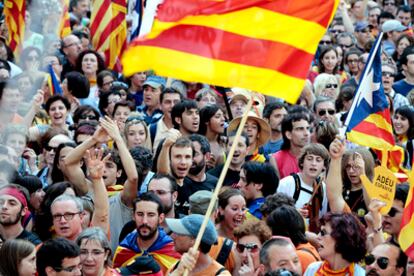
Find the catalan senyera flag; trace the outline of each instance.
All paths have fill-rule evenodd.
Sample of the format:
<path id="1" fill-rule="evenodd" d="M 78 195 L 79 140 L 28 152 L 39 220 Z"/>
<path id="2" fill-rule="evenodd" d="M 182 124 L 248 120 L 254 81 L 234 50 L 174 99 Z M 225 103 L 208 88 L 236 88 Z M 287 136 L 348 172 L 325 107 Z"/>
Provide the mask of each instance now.
<path id="1" fill-rule="evenodd" d="M 360 145 L 369 147 L 376 150 L 393 151 L 398 149 L 395 143 L 391 121 L 390 113 L 382 82 L 381 53 L 381 44 L 382 33 L 381 33 L 372 48 L 359 85 L 352 104 L 351 109 L 345 123 L 347 127 L 346 132 L 348 140 Z"/>
<path id="2" fill-rule="evenodd" d="M 412 261 L 414 258 L 414 200 L 413 196 L 414 190 L 414 170 L 412 170 L 409 178 L 410 188 L 403 213 L 401 224 L 401 228 L 400 233 L 398 238 L 401 248 Z"/>
<path id="3" fill-rule="evenodd" d="M 337 8 L 339 0 L 317 0 L 313 1 L 293 0 L 165 0 L 159 7 L 151 32 L 144 37 L 134 40 L 122 58 L 124 73 L 129 76 L 136 72 L 152 69 L 159 75 L 176 78 L 187 81 L 193 81 L 226 87 L 239 87 L 282 98 L 291 103 L 295 103 L 304 85 L 308 71 L 319 41 L 325 32 Z"/>
<path id="4" fill-rule="evenodd" d="M 24 36 L 25 22 L 26 0 L 4 0 L 4 10 L 6 26 L 7 26 L 9 34 L 8 40 L 8 44 L 11 49 L 14 53 L 16 57 L 20 48 L 23 44 Z"/>
<path id="5" fill-rule="evenodd" d="M 121 69 L 115 67 L 120 64 L 119 58 L 126 47 L 127 30 L 126 21 L 126 0 L 93 0 L 93 11 L 91 17 L 91 23 L 90 28 L 93 46 L 96 50 L 104 53 L 106 58 L 106 62 L 109 68 L 114 69 Z"/>
<path id="6" fill-rule="evenodd" d="M 71 34 L 70 20 L 69 9 L 69 0 L 60 0 L 62 9 L 61 18 L 59 24 L 58 34 L 60 38 L 62 38 L 70 34 Z"/>

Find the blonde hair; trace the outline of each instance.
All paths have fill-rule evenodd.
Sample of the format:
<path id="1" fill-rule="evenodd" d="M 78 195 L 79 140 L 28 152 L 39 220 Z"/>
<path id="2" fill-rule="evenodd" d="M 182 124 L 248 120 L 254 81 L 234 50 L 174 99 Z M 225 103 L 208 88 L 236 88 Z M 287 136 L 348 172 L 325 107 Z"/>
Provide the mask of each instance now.
<path id="1" fill-rule="evenodd" d="M 339 93 L 339 81 L 335 75 L 325 73 L 321 73 L 315 78 L 314 82 L 314 86 L 315 96 L 326 96 L 326 95 L 322 93 L 325 88 L 326 85 L 335 82 L 338 86 L 335 90 L 335 95 L 334 100 L 336 99 Z"/>

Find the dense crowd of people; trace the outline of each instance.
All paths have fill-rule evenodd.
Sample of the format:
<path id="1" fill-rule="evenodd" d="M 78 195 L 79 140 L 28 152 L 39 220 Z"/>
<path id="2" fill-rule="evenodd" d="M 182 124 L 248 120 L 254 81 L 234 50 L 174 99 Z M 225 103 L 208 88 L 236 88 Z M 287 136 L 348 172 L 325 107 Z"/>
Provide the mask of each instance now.
<path id="1" fill-rule="evenodd" d="M 193 276 L 220 275 L 258 276 L 285 275 L 414 275 L 414 260 L 405 254 L 399 244 L 402 215 L 410 187 L 405 177 L 400 178 L 391 209 L 386 215 L 380 214 L 385 202 L 368 196 L 360 177 L 365 174 L 372 181 L 375 167 L 382 163 L 374 151 L 351 142 L 339 135 L 351 106 L 374 40 L 380 32 L 384 33 L 382 44 L 382 84 L 389 104 L 395 141 L 404 149 L 404 168 L 408 173 L 414 164 L 414 42 L 412 26 L 414 1 L 383 0 L 379 1 L 342 0 L 330 26 L 320 42 L 304 88 L 296 104 L 244 89 L 215 87 L 208 84 L 186 82 L 157 75 L 154 71 L 137 72 L 130 77 L 108 69 L 103 54 L 92 48 L 89 28 L 91 0 L 70 0 L 71 34 L 60 39 L 50 31 L 54 17 L 47 16 L 53 5 L 44 1 L 28 3 L 24 44 L 16 60 L 7 42 L 8 31 L 2 17 L 0 30 L 0 276 L 51 275 L 183 275 L 186 270 Z M 211 201 L 215 202 L 198 249 L 193 248 Z M 214 192 L 227 160 L 229 166 L 223 177 L 223 185 L 216 199 Z M 243 115 L 247 113 L 247 120 L 240 137 L 235 137 Z M 62 92 L 46 80 L 51 72 L 56 77 Z M 234 156 L 228 161 L 228 153 L 234 143 Z M 253 103 L 251 110 L 246 110 L 250 99 Z"/>

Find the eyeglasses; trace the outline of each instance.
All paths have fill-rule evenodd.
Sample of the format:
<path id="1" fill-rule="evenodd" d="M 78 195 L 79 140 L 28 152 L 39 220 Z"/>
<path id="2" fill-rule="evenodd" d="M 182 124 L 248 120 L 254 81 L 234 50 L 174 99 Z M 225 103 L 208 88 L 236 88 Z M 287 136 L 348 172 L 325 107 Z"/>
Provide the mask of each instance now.
<path id="1" fill-rule="evenodd" d="M 328 232 L 327 233 L 326 229 L 321 229 L 320 234 L 323 238 L 325 236 L 329 236 L 332 234 Z"/>
<path id="2" fill-rule="evenodd" d="M 380 257 L 376 258 L 374 255 L 370 254 L 365 257 L 365 261 L 366 265 L 371 265 L 376 261 L 377 264 L 380 269 L 384 270 L 388 267 L 389 263 L 389 259 L 386 257 Z"/>
<path id="3" fill-rule="evenodd" d="M 80 214 L 80 212 L 75 213 L 71 213 L 67 212 L 69 213 L 59 214 L 52 215 L 53 220 L 56 221 L 60 221 L 62 217 L 67 221 L 69 221 L 73 219 L 75 215 Z"/>
<path id="4" fill-rule="evenodd" d="M 358 63 L 359 60 L 357 59 L 350 59 L 346 62 L 349 63 Z"/>
<path id="5" fill-rule="evenodd" d="M 338 33 L 343 33 L 343 31 L 341 30 L 330 30 L 330 32 L 335 34 L 337 33 L 340 34 Z"/>
<path id="6" fill-rule="evenodd" d="M 394 207 L 392 207 L 388 213 L 388 216 L 392 217 L 396 217 L 394 216 L 398 213 L 400 213 L 400 211 Z"/>
<path id="7" fill-rule="evenodd" d="M 333 88 L 335 89 L 338 88 L 338 84 L 326 84 L 325 87 L 326 89 Z"/>
<path id="8" fill-rule="evenodd" d="M 45 147 L 46 152 L 47 151 L 53 151 L 51 150 L 56 151 L 57 147 L 54 147 L 47 145 Z"/>
<path id="9" fill-rule="evenodd" d="M 77 265 L 68 267 L 56 267 L 53 269 L 57 272 L 63 271 L 71 273 L 69 272 L 72 272 L 76 270 L 76 269 L 80 271 L 82 270 L 82 265 L 81 264 Z"/>
<path id="10" fill-rule="evenodd" d="M 243 253 L 246 248 L 250 253 L 255 253 L 259 251 L 259 246 L 256 244 L 252 243 L 242 244 L 238 243 L 236 246 L 236 250 L 237 249 L 239 253 Z"/>
<path id="11" fill-rule="evenodd" d="M 94 250 L 90 251 L 86 250 L 81 250 L 80 252 L 80 256 L 86 258 L 90 255 L 92 258 L 96 258 L 105 253 L 105 251 L 99 250 Z"/>
<path id="12" fill-rule="evenodd" d="M 79 45 L 77 46 L 81 45 L 81 42 L 74 42 L 63 46 L 63 48 L 67 48 L 72 46 L 75 45 Z"/>
<path id="13" fill-rule="evenodd" d="M 319 116 L 323 116 L 328 113 L 329 115 L 333 115 L 335 114 L 335 110 L 331 109 L 321 109 L 323 110 L 319 110 L 318 113 Z"/>
<path id="14" fill-rule="evenodd" d="M 94 115 L 83 114 L 78 118 L 82 119 L 87 120 L 85 119 L 92 120 L 97 120 L 97 117 Z"/>
<path id="15" fill-rule="evenodd" d="M 364 29 L 362 30 L 356 32 L 365 33 L 369 33 L 369 29 Z"/>
<path id="16" fill-rule="evenodd" d="M 385 77 L 394 77 L 394 74 L 390 72 L 382 72 L 382 75 Z"/>

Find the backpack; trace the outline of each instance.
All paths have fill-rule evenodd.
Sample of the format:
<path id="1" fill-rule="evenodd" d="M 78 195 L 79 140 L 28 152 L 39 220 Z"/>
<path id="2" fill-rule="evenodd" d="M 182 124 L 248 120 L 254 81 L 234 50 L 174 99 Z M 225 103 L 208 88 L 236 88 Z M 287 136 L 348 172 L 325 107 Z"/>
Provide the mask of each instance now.
<path id="1" fill-rule="evenodd" d="M 293 197 L 296 202 L 299 197 L 300 192 L 303 191 L 312 195 L 310 200 L 307 205 L 309 213 L 309 231 L 316 233 L 319 233 L 320 230 L 319 213 L 322 208 L 323 198 L 323 186 L 319 177 L 316 180 L 317 190 L 311 191 L 301 186 L 301 182 L 298 174 L 294 173 L 292 176 L 295 182 L 295 191 Z"/>
<path id="2" fill-rule="evenodd" d="M 234 243 L 231 239 L 225 238 L 223 242 L 223 244 L 219 253 L 216 259 L 217 262 L 224 266 L 228 258 Z"/>

